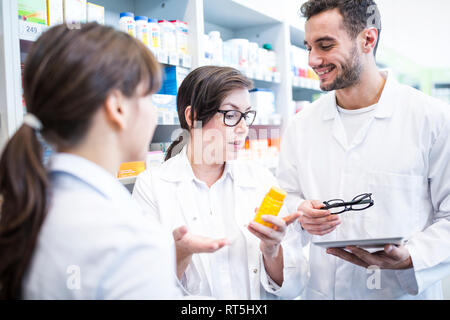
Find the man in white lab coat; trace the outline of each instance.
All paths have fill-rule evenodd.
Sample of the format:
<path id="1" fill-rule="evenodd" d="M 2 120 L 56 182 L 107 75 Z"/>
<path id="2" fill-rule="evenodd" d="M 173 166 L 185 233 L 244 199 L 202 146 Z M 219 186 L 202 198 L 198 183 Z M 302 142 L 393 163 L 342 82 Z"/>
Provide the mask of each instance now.
<path id="1" fill-rule="evenodd" d="M 374 1 L 309 0 L 302 7 L 302 13 L 307 19 L 305 31 L 305 44 L 309 52 L 309 64 L 320 77 L 322 90 L 330 92 L 298 114 L 288 127 L 283 138 L 278 175 L 280 186 L 289 193 L 287 201 L 289 211 L 298 210 L 302 213 L 299 230 L 307 241 L 380 238 L 402 236 L 408 241 L 402 246 L 385 245 L 384 250 L 375 253 L 354 247 L 343 249 L 326 249 L 310 244 L 310 279 L 304 295 L 305 299 L 442 299 L 441 280 L 450 274 L 450 106 L 397 82 L 391 72 L 381 72 L 376 68 L 375 55 L 381 27 L 378 10 Z M 349 211 L 334 216 L 327 210 L 320 210 L 323 201 L 334 199 L 352 200 L 356 195 L 370 192 L 375 205 L 362 211 Z"/>

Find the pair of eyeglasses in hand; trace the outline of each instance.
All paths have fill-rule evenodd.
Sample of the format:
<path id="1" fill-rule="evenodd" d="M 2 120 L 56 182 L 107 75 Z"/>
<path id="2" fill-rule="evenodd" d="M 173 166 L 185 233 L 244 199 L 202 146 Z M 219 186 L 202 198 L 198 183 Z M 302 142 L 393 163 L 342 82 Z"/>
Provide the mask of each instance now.
<path id="1" fill-rule="evenodd" d="M 372 194 L 370 193 L 366 193 L 356 196 L 351 202 L 346 202 L 341 199 L 335 199 L 327 201 L 324 201 L 325 207 L 322 207 L 321 210 L 329 210 L 331 214 L 340 214 L 347 211 L 359 211 L 364 210 L 374 205 L 374 200 L 371 198 Z"/>

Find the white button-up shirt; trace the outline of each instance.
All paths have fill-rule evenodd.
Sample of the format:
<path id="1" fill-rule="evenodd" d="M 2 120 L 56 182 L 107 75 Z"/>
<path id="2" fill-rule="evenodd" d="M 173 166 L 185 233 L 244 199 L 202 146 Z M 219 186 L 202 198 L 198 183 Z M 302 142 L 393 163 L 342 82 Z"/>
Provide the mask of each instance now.
<path id="1" fill-rule="evenodd" d="M 163 229 L 156 220 L 144 216 L 142 209 L 132 200 L 129 192 L 107 171 L 86 159 L 70 154 L 55 154 L 50 162 L 51 196 L 50 208 L 40 232 L 34 254 L 23 283 L 24 299 L 174 299 L 182 296 L 176 283 L 175 268 L 175 251 L 171 233 Z"/>
<path id="2" fill-rule="evenodd" d="M 195 177 L 184 147 L 181 153 L 167 161 L 160 168 L 150 168 L 138 176 L 133 192 L 133 196 L 149 214 L 157 217 L 163 225 L 172 230 L 181 226 L 186 225 L 192 234 L 218 239 L 225 237 L 233 242 L 214 253 L 194 254 L 184 274 L 181 283 L 187 295 L 211 296 L 220 299 L 267 299 L 279 297 L 292 298 L 301 293 L 306 277 L 307 269 L 306 260 L 302 255 L 300 235 L 290 228 L 283 243 L 284 263 L 284 281 L 282 287 L 278 287 L 266 274 L 259 246 L 260 240 L 247 230 L 247 225 L 255 216 L 254 209 L 259 206 L 263 198 L 272 186 L 277 185 L 277 181 L 268 170 L 257 165 L 239 161 L 231 161 L 226 163 L 223 174 L 219 180 L 209 188 L 206 184 Z M 283 208 L 282 216 L 288 214 Z"/>
<path id="3" fill-rule="evenodd" d="M 310 263 L 311 277 L 305 293 L 306 298 L 325 299 L 433 299 L 442 297 L 441 280 L 450 274 L 450 110 L 449 106 L 414 89 L 397 83 L 391 74 L 383 73 L 387 79 L 383 93 L 373 113 L 349 143 L 340 114 L 337 109 L 335 93 L 331 92 L 297 115 L 284 134 L 278 171 L 279 185 L 289 193 L 287 203 L 290 211 L 295 210 L 304 199 L 328 200 L 337 198 L 349 201 L 359 194 L 373 193 L 374 206 L 364 211 L 350 211 L 340 215 L 342 223 L 335 231 L 324 236 L 310 236 L 304 231 L 305 238 L 312 240 L 334 240 L 376 238 L 394 236 L 402 236 L 409 240 L 406 245 L 415 267 L 405 270 L 381 270 L 379 287 L 370 284 L 375 282 L 375 271 L 362 268 L 326 253 L 325 249 L 312 245 L 310 249 Z"/>
<path id="4" fill-rule="evenodd" d="M 231 244 L 213 253 L 205 255 L 212 269 L 215 270 L 215 275 L 212 279 L 213 296 L 219 299 L 250 299 L 248 266 L 246 260 L 247 255 L 246 251 L 245 238 L 241 233 L 235 219 L 229 219 L 234 207 L 234 189 L 229 164 L 227 164 L 222 177 L 209 188 L 206 183 L 197 179 L 192 172 L 192 187 L 194 188 L 195 202 L 198 206 L 197 213 L 205 231 L 205 236 L 216 239 L 221 238 L 227 238 L 231 240 Z"/>

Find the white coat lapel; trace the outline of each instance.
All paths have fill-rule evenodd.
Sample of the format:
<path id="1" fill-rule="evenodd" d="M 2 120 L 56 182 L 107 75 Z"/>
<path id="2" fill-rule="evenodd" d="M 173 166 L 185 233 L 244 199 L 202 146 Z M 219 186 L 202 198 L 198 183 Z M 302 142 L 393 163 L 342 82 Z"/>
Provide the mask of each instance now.
<path id="1" fill-rule="evenodd" d="M 339 143 L 344 150 L 347 150 L 348 147 L 347 138 L 339 113 L 336 106 L 336 97 L 334 91 L 327 94 L 324 98 L 322 103 L 323 107 L 323 120 L 328 121 L 333 120 L 333 123 L 331 127 L 332 135 L 335 140 Z"/>
<path id="2" fill-rule="evenodd" d="M 386 82 L 381 96 L 376 107 L 374 117 L 367 121 L 359 131 L 351 145 L 350 148 L 353 148 L 363 143 L 366 138 L 371 127 L 374 123 L 376 119 L 388 119 L 392 116 L 393 112 L 398 96 L 395 89 L 397 84 L 390 71 L 385 71 L 384 77 L 386 78 Z"/>

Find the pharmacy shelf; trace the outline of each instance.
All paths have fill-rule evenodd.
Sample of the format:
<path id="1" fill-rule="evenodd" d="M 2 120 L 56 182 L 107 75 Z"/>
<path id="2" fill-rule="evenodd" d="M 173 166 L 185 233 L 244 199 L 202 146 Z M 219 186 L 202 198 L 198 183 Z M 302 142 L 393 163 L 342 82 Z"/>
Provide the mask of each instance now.
<path id="1" fill-rule="evenodd" d="M 319 90 L 314 89 L 297 87 L 293 87 L 293 97 L 294 101 L 313 101 L 316 96 L 319 95 L 325 94 L 326 92 Z"/>
<path id="2" fill-rule="evenodd" d="M 278 85 L 279 87 L 280 82 L 276 81 L 268 81 L 254 78 L 250 78 L 252 81 L 255 88 L 262 88 L 269 89 L 276 88 Z"/>
<path id="3" fill-rule="evenodd" d="M 281 138 L 282 131 L 282 125 L 280 124 L 278 125 L 254 125 L 249 128 L 248 140 L 261 139 L 277 139 Z"/>
<path id="4" fill-rule="evenodd" d="M 131 193 L 133 192 L 134 186 L 137 178 L 136 176 L 134 177 L 118 178 L 118 181 L 123 184 L 126 189 Z"/>
<path id="5" fill-rule="evenodd" d="M 105 7 L 105 24 L 118 28 L 120 12 L 130 12 L 152 18 L 170 20 L 181 20 L 188 23 L 191 64 L 192 69 L 203 65 L 204 48 L 203 35 L 213 30 L 220 30 L 223 40 L 234 38 L 245 38 L 261 46 L 269 42 L 277 53 L 277 70 L 280 74 L 280 79 L 268 81 L 253 79 L 256 87 L 272 89 L 275 94 L 277 112 L 282 116 L 281 129 L 295 113 L 291 102 L 300 92 L 313 94 L 311 90 L 294 87 L 292 77 L 290 77 L 290 49 L 291 43 L 302 48 L 304 39 L 303 22 L 297 18 L 298 11 L 288 7 L 288 3 L 297 3 L 297 0 L 285 0 L 276 2 L 269 0 L 92 0 L 92 2 Z M 0 147 L 15 131 L 21 125 L 23 117 L 20 69 L 21 58 L 25 60 L 27 49 L 44 29 L 36 29 L 17 20 L 17 0 L 1 0 L 0 5 L 0 35 L 5 36 L 0 38 L 0 67 L 0 78 L 0 130 L 2 134 L 0 138 Z M 154 141 L 168 140 L 173 132 L 174 126 L 164 124 L 156 129 Z"/>
<path id="6" fill-rule="evenodd" d="M 151 143 L 164 143 L 171 142 L 177 138 L 181 132 L 181 128 L 179 124 L 175 125 L 168 125 L 160 124 L 162 125 L 157 125 Z"/>
<path id="7" fill-rule="evenodd" d="M 294 26 L 290 25 L 289 27 L 290 31 L 290 41 L 292 45 L 299 47 L 303 49 L 306 49 L 306 47 L 304 43 L 305 39 L 305 35 L 304 30 L 300 29 L 298 26 Z"/>
<path id="8" fill-rule="evenodd" d="M 20 39 L 20 57 L 21 63 L 24 63 L 32 45 L 35 42 L 33 41 Z"/>
<path id="9" fill-rule="evenodd" d="M 167 125 L 161 124 L 156 127 L 151 143 L 166 143 L 174 141 L 183 131 L 179 125 Z M 281 124 L 268 124 L 264 125 L 252 125 L 249 129 L 249 139 L 260 139 L 265 137 L 268 138 L 280 138 L 281 134 Z"/>
<path id="10" fill-rule="evenodd" d="M 23 40 L 34 41 L 45 31 L 49 28 L 47 26 L 42 24 L 25 21 L 19 20 L 19 39 Z"/>
<path id="11" fill-rule="evenodd" d="M 136 181 L 137 177 L 135 176 L 132 177 L 118 178 L 119 182 L 120 182 L 125 185 L 127 185 L 134 184 Z"/>
<path id="12" fill-rule="evenodd" d="M 259 26 L 264 26 L 272 24 L 281 23 L 281 20 L 255 10 L 255 9 L 249 7 L 244 3 L 239 3 L 239 1 L 208 0 L 207 0 L 203 3 L 204 9 L 204 18 L 208 25 L 215 24 L 213 25 L 221 26 L 229 31 L 223 33 L 226 39 L 230 30 L 234 33 L 239 33 L 243 30 Z M 209 31 L 205 27 L 205 31 L 210 32 Z"/>

